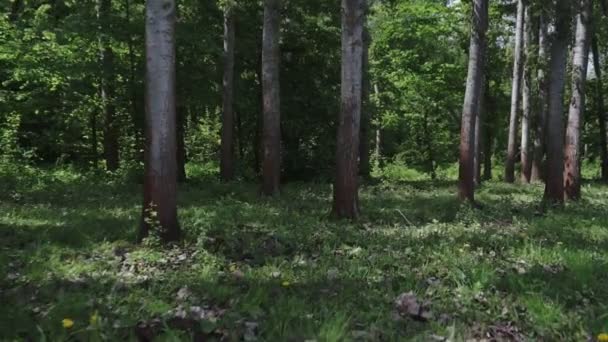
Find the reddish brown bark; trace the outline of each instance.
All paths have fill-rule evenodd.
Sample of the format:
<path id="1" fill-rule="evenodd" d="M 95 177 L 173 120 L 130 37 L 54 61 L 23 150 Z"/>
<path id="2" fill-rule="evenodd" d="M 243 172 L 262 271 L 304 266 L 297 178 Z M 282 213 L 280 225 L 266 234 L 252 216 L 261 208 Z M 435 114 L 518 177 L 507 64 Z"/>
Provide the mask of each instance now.
<path id="1" fill-rule="evenodd" d="M 280 120 L 280 92 L 279 75 L 280 53 L 279 43 L 280 25 L 280 0 L 264 0 L 264 15 L 262 61 L 263 95 L 263 149 L 262 172 L 263 183 L 262 186 L 262 193 L 267 196 L 274 196 L 279 194 L 280 188 L 281 162 L 281 143 Z"/>
<path id="2" fill-rule="evenodd" d="M 333 215 L 340 218 L 356 219 L 359 215 L 358 180 L 359 135 L 360 131 L 362 84 L 362 69 L 364 4 L 364 0 L 342 0 L 342 48 L 341 93 L 341 110 L 338 125 L 336 159 L 336 175 L 333 196 Z"/>
<path id="3" fill-rule="evenodd" d="M 530 183 L 531 179 L 532 163 L 532 158 L 530 142 L 530 131 L 532 115 L 532 74 L 534 61 L 533 60 L 535 42 L 533 42 L 533 27 L 532 8 L 527 5 L 525 9 L 524 32 L 524 50 L 525 54 L 523 71 L 522 108 L 520 157 L 521 165 L 521 179 L 522 183 Z"/>
<path id="4" fill-rule="evenodd" d="M 462 117 L 460 141 L 459 175 L 458 196 L 461 201 L 468 201 L 474 204 L 475 149 L 474 145 L 475 141 L 475 129 L 476 119 L 479 113 L 480 101 L 482 90 L 484 58 L 486 42 L 486 34 L 488 22 L 488 0 L 474 0 L 473 5 L 473 16 L 469 52 L 469 59 L 467 80 L 465 94 Z"/>
<path id="5" fill-rule="evenodd" d="M 144 183 L 144 200 L 141 225 L 139 237 L 144 239 L 152 230 L 165 241 L 174 241 L 180 238 L 181 233 L 177 217 L 177 192 L 176 127 L 175 36 L 175 14 L 176 8 L 174 0 L 147 0 L 146 5 L 146 136 Z"/>

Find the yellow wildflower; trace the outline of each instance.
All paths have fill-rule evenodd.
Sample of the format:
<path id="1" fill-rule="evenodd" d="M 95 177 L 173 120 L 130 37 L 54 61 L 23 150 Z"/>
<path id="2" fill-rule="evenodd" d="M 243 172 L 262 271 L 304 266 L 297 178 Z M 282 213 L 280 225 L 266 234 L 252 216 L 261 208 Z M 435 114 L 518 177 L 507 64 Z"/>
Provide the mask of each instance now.
<path id="1" fill-rule="evenodd" d="M 598 335 L 597 340 L 599 342 L 608 342 L 608 333 L 602 333 Z"/>
<path id="2" fill-rule="evenodd" d="M 97 311 L 96 311 L 91 315 L 90 320 L 90 325 L 96 326 L 99 321 L 99 315 Z"/>
<path id="3" fill-rule="evenodd" d="M 62 320 L 62 326 L 67 329 L 69 329 L 73 327 L 74 325 L 74 321 L 72 319 L 66 318 Z"/>
<path id="4" fill-rule="evenodd" d="M 283 281 L 282 284 L 283 287 L 289 287 L 291 285 L 289 281 Z"/>

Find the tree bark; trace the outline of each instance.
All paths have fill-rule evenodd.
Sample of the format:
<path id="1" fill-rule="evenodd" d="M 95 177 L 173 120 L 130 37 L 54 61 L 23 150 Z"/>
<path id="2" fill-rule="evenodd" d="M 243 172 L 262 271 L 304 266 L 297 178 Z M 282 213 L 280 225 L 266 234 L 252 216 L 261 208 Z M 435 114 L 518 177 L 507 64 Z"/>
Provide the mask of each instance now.
<path id="1" fill-rule="evenodd" d="M 23 4 L 23 0 L 13 0 L 12 4 L 11 5 L 11 10 L 9 16 L 9 21 L 12 22 L 16 22 L 19 17 L 19 13 Z"/>
<path id="2" fill-rule="evenodd" d="M 485 124 L 484 119 L 486 115 L 485 111 L 486 109 L 485 98 L 484 93 L 485 93 L 484 89 L 486 86 L 485 77 L 484 75 L 482 82 L 482 90 L 480 91 L 479 104 L 479 109 L 477 117 L 475 121 L 475 127 L 474 150 L 475 151 L 474 158 L 474 185 L 477 187 L 481 185 L 482 181 L 481 172 L 482 167 L 481 166 L 484 152 L 484 134 Z"/>
<path id="3" fill-rule="evenodd" d="M 522 183 L 530 183 L 531 179 L 531 171 L 532 167 L 531 163 L 530 136 L 530 131 L 532 112 L 532 85 L 533 59 L 535 42 L 533 42 L 533 22 L 531 5 L 525 6 L 524 33 L 524 48 L 525 54 L 523 71 L 522 108 L 521 139 L 520 151 L 521 167 L 521 179 Z"/>
<path id="4" fill-rule="evenodd" d="M 281 142 L 280 119 L 280 90 L 279 75 L 280 53 L 279 41 L 280 27 L 280 0 L 264 0 L 263 50 L 262 55 L 263 101 L 263 151 L 262 172 L 263 180 L 262 193 L 267 196 L 274 196 L 279 194 L 280 188 L 281 162 Z"/>
<path id="5" fill-rule="evenodd" d="M 119 154 L 118 131 L 118 126 L 116 122 L 115 95 L 114 53 L 110 45 L 109 35 L 111 35 L 111 0 L 97 0 L 98 37 L 99 51 L 99 58 L 102 70 L 100 93 L 102 107 L 104 115 L 104 138 L 103 142 L 104 150 L 104 156 L 106 163 L 106 169 L 110 171 L 114 171 L 119 168 Z"/>
<path id="6" fill-rule="evenodd" d="M 509 123 L 507 158 L 505 165 L 505 181 L 512 184 L 515 180 L 516 143 L 517 137 L 518 113 L 520 106 L 521 85 L 523 70 L 523 45 L 524 23 L 524 15 L 525 9 L 524 0 L 518 0 L 517 10 L 515 39 L 514 62 L 513 71 L 510 114 Z"/>
<path id="7" fill-rule="evenodd" d="M 547 119 L 549 107 L 549 95 L 548 62 L 549 53 L 548 20 L 547 13 L 543 11 L 540 14 L 539 20 L 538 41 L 537 79 L 538 89 L 538 100 L 536 114 L 534 118 L 534 125 L 535 135 L 534 140 L 532 169 L 530 178 L 532 182 L 542 181 L 545 177 L 545 173 L 544 166 L 546 138 L 545 137 Z"/>
<path id="8" fill-rule="evenodd" d="M 594 68 L 596 77 L 596 90 L 598 121 L 600 133 L 600 145 L 601 167 L 601 178 L 604 182 L 608 182 L 608 139 L 606 125 L 607 127 L 608 113 L 606 112 L 603 93 L 603 84 L 598 43 L 597 40 L 597 33 L 595 33 L 592 42 L 592 48 Z"/>
<path id="9" fill-rule="evenodd" d="M 486 34 L 488 23 L 488 0 L 473 0 L 473 16 L 469 52 L 469 58 L 468 71 L 462 117 L 460 145 L 459 178 L 458 195 L 461 201 L 468 201 L 474 204 L 474 170 L 475 166 L 474 161 L 475 150 L 474 146 L 476 117 L 478 116 L 482 88 L 485 50 L 486 44 Z"/>
<path id="10" fill-rule="evenodd" d="M 146 5 L 146 105 L 146 131 L 144 201 L 139 238 L 145 238 L 153 229 L 165 242 L 179 240 L 181 233 L 177 217 L 177 213 L 176 106 L 175 43 L 175 17 L 176 5 L 174 0 L 147 0 Z"/>
<path id="11" fill-rule="evenodd" d="M 571 82 L 572 92 L 570 103 L 565 143 L 564 188 L 566 198 L 572 200 L 580 200 L 581 192 L 581 128 L 583 124 L 585 104 L 585 87 L 587 72 L 590 43 L 590 26 L 592 11 L 591 0 L 578 0 L 577 4 L 576 23 L 575 44 L 573 48 L 572 71 L 572 78 Z"/>
<path id="12" fill-rule="evenodd" d="M 361 124 L 361 130 L 359 158 L 359 172 L 362 177 L 366 178 L 370 178 L 371 167 L 370 164 L 370 141 L 371 119 L 370 91 L 371 85 L 369 71 L 369 48 L 371 41 L 371 37 L 364 23 L 363 34 L 362 68 L 362 101 Z"/>
<path id="13" fill-rule="evenodd" d="M 223 90 L 223 108 L 221 137 L 220 176 L 222 181 L 227 182 L 234 180 L 234 159 L 235 155 L 234 146 L 234 120 L 233 102 L 234 100 L 234 64 L 235 26 L 232 7 L 227 4 L 224 13 L 224 51 Z"/>
<path id="14" fill-rule="evenodd" d="M 142 138 L 143 122 L 140 110 L 139 104 L 138 90 L 136 80 L 136 63 L 132 36 L 129 32 L 127 42 L 129 62 L 129 81 L 128 79 L 129 86 L 131 110 L 131 117 L 134 133 L 134 153 L 136 160 L 140 161 L 143 160 L 141 151 L 144 143 Z M 129 27 L 131 20 L 131 9 L 130 0 L 125 0 L 124 4 L 125 8 L 125 17 L 126 23 Z"/>
<path id="15" fill-rule="evenodd" d="M 177 120 L 176 124 L 177 134 L 177 179 L 179 183 L 186 182 L 187 178 L 185 166 L 187 161 L 187 156 L 185 140 L 186 136 L 186 107 L 181 104 L 177 106 Z"/>
<path id="16" fill-rule="evenodd" d="M 98 160 L 99 160 L 97 147 L 98 143 L 97 134 L 97 114 L 95 110 L 91 112 L 89 119 L 89 123 L 91 132 L 91 157 L 94 169 L 96 170 L 98 167 Z"/>
<path id="17" fill-rule="evenodd" d="M 359 134 L 360 130 L 362 83 L 363 28 L 365 0 L 342 0 L 342 41 L 341 45 L 342 55 L 341 80 L 341 110 L 338 123 L 336 159 L 336 175 L 333 196 L 333 215 L 339 218 L 357 219 L 359 215 L 358 180 Z"/>
<path id="18" fill-rule="evenodd" d="M 374 157 L 375 157 L 377 167 L 382 167 L 382 129 L 379 115 L 380 101 L 380 97 L 379 99 L 380 94 L 378 85 L 374 83 L 374 92 L 375 96 L 374 107 L 376 115 L 376 126 L 377 124 L 375 135 Z"/>
<path id="19" fill-rule="evenodd" d="M 556 20 L 554 37 L 551 49 L 550 75 L 549 96 L 549 110 L 547 118 L 546 147 L 547 160 L 546 165 L 546 184 L 544 196 L 545 202 L 552 205 L 562 205 L 564 200 L 564 146 L 563 107 L 565 78 L 567 61 L 569 37 L 569 27 L 571 18 L 570 5 L 569 0 L 557 0 L 555 10 Z"/>

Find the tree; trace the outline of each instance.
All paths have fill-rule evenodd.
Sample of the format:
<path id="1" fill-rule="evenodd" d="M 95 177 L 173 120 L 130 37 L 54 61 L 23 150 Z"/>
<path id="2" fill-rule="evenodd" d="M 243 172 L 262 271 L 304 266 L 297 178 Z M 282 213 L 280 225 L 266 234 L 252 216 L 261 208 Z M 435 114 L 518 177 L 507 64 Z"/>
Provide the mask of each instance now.
<path id="1" fill-rule="evenodd" d="M 581 185 L 581 168 L 580 164 L 581 154 L 581 128 L 583 120 L 585 103 L 585 90 L 590 42 L 590 26 L 592 11 L 592 7 L 591 0 L 579 0 L 577 2 L 575 44 L 573 48 L 572 65 L 572 78 L 571 82 L 572 92 L 570 103 L 565 143 L 564 188 L 566 198 L 577 201 L 580 197 Z"/>
<path id="2" fill-rule="evenodd" d="M 115 88 L 114 55 L 110 40 L 111 32 L 111 0 L 97 0 L 97 17 L 99 24 L 99 54 L 100 64 L 102 69 L 101 74 L 100 91 L 101 103 L 104 115 L 104 138 L 103 142 L 106 165 L 107 170 L 113 171 L 119 168 L 119 155 L 118 128 L 116 120 L 116 109 L 114 103 L 116 101 Z"/>
<path id="3" fill-rule="evenodd" d="M 234 94 L 234 63 L 235 29 L 233 5 L 226 2 L 224 10 L 224 34 L 223 57 L 224 61 L 223 80 L 223 106 L 222 119 L 221 142 L 220 165 L 220 176 L 223 181 L 232 181 L 234 178 L 234 112 L 233 108 Z"/>
<path id="4" fill-rule="evenodd" d="M 371 83 L 369 71 L 369 48 L 371 40 L 371 37 L 366 24 L 364 22 L 363 35 L 362 76 L 362 102 L 361 125 L 361 129 L 359 159 L 359 172 L 362 177 L 369 178 L 371 170 L 370 157 L 370 143 L 371 121 L 371 104 L 370 99 Z"/>
<path id="5" fill-rule="evenodd" d="M 608 119 L 608 114 L 605 107 L 603 92 L 603 85 L 599 49 L 597 39 L 597 32 L 595 32 L 592 41 L 592 49 L 594 68 L 596 79 L 596 96 L 598 119 L 600 138 L 599 140 L 600 144 L 601 168 L 601 179 L 604 181 L 608 181 L 608 142 L 607 129 L 606 127 Z"/>
<path id="6" fill-rule="evenodd" d="M 509 121 L 509 127 L 507 153 L 507 157 L 505 165 L 505 181 L 511 183 L 515 181 L 515 177 L 514 173 L 515 169 L 518 114 L 520 103 L 521 87 L 523 71 L 523 45 L 524 25 L 525 7 L 524 0 L 518 0 L 517 7 L 514 59 L 511 98 L 511 105 Z"/>
<path id="7" fill-rule="evenodd" d="M 152 229 L 165 241 L 174 241 L 179 239 L 181 234 L 177 216 L 177 212 L 176 107 L 175 56 L 175 16 L 176 6 L 174 0 L 147 0 L 146 5 L 146 120 L 145 126 L 146 130 L 144 198 L 140 238 L 146 237 Z"/>
<path id="8" fill-rule="evenodd" d="M 546 10 L 541 10 L 539 17 L 538 37 L 537 80 L 538 90 L 537 105 L 534 120 L 534 130 L 535 132 L 533 146 L 533 155 L 531 177 L 531 181 L 540 181 L 545 176 L 544 168 L 545 146 L 545 127 L 548 114 L 548 108 L 549 80 L 547 76 L 548 72 L 549 43 L 548 30 L 548 14 Z"/>
<path id="9" fill-rule="evenodd" d="M 484 57 L 486 45 L 486 33 L 488 25 L 488 0 L 474 0 L 473 3 L 471 35 L 470 39 L 468 73 L 462 114 L 460 148 L 459 177 L 459 199 L 462 201 L 469 201 L 474 204 L 474 159 L 475 149 L 474 145 L 475 135 L 475 123 L 479 112 L 482 92 Z"/>
<path id="10" fill-rule="evenodd" d="M 341 108 L 338 125 L 336 157 L 336 172 L 333 196 L 333 215 L 339 218 L 355 219 L 359 216 L 358 179 L 359 136 L 360 130 L 362 86 L 363 29 L 365 0 L 342 0 L 342 39 L 341 48 L 342 52 L 341 89 Z"/>
<path id="11" fill-rule="evenodd" d="M 281 0 L 264 0 L 264 13 L 263 36 L 262 58 L 263 98 L 263 150 L 262 173 L 263 180 L 262 193 L 267 196 L 271 196 L 278 195 L 280 188 L 281 162 L 281 139 L 280 116 L 280 92 L 279 75 L 280 53 L 279 41 L 280 27 L 280 8 Z"/>
<path id="12" fill-rule="evenodd" d="M 563 179 L 564 161 L 563 107 L 565 78 L 567 61 L 569 37 L 569 27 L 571 18 L 570 11 L 570 4 L 569 0 L 557 0 L 555 7 L 555 29 L 553 43 L 551 49 L 550 76 L 549 85 L 549 107 L 546 128 L 546 156 L 547 160 L 546 165 L 546 184 L 544 196 L 544 201 L 549 204 L 558 205 L 563 204 L 564 198 L 564 183 Z"/>
<path id="13" fill-rule="evenodd" d="M 533 24 L 534 20 L 532 16 L 532 10 L 531 6 L 525 6 L 524 33 L 524 48 L 525 54 L 523 72 L 522 106 L 521 139 L 521 181 L 524 183 L 530 183 L 531 179 L 531 171 L 532 167 L 531 163 L 530 136 L 530 131 L 532 112 L 532 77 L 535 49 L 536 42 L 533 41 Z"/>

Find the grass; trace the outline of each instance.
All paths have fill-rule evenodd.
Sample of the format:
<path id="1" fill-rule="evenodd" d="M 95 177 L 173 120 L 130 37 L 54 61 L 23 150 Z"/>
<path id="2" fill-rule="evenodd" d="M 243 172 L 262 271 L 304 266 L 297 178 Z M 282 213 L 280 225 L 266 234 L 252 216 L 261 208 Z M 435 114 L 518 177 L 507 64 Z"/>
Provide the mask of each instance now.
<path id="1" fill-rule="evenodd" d="M 455 184 L 450 181 L 381 182 L 361 188 L 363 216 L 358 223 L 330 220 L 331 185 L 323 183 L 286 184 L 280 199 L 259 199 L 257 185 L 248 183 L 220 184 L 211 176 L 199 175 L 180 188 L 180 220 L 186 236 L 182 244 L 162 248 L 152 239 L 141 245 L 134 244 L 140 209 L 140 186 L 119 176 L 86 174 L 67 169 L 49 170 L 16 167 L 0 172 L 0 318 L 0 340 L 130 340 L 146 337 L 161 341 L 189 340 L 334 341 L 411 341 L 483 339 L 583 341 L 608 329 L 608 186 L 588 183 L 583 187 L 584 201 L 543 215 L 537 210 L 543 187 L 487 183 L 477 192 L 482 211 L 460 206 L 455 199 Z M 426 323 L 396 313 L 395 300 L 400 294 L 410 292 L 433 313 Z M 75 322 L 69 330 L 61 325 L 67 317 Z"/>

